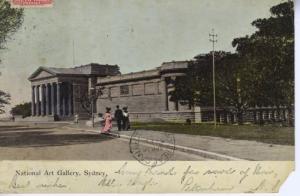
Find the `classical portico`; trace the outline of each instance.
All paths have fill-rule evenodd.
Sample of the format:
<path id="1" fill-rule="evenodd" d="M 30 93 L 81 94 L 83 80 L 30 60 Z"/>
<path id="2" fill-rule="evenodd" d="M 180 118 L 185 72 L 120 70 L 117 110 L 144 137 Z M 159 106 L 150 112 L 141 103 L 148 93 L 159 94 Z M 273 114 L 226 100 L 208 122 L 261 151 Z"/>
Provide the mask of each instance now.
<path id="1" fill-rule="evenodd" d="M 93 82 L 98 77 L 102 77 L 119 74 L 119 67 L 115 65 L 102 65 L 93 63 L 91 64 L 70 68 L 58 68 L 40 67 L 28 78 L 31 82 L 32 108 L 31 107 L 32 117 L 39 117 L 43 118 L 48 117 L 48 119 L 54 119 L 65 120 L 73 118 L 74 114 L 78 114 L 82 117 L 89 117 L 87 112 L 81 106 L 81 97 L 88 93 L 90 87 L 94 85 Z"/>
<path id="2" fill-rule="evenodd" d="M 32 87 L 32 116 L 47 116 L 51 115 L 66 116 L 71 116 L 74 114 L 73 91 L 73 81 L 58 82 L 60 81 L 54 82 L 45 80 L 45 83 L 33 84 Z"/>

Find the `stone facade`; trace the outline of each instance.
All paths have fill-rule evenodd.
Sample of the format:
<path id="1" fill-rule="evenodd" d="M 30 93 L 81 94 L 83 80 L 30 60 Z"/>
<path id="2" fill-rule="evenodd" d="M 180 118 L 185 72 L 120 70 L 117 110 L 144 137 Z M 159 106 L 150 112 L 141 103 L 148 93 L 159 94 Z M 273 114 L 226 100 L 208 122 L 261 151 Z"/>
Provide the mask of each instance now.
<path id="1" fill-rule="evenodd" d="M 188 118 L 194 118 L 193 109 L 181 104 L 170 101 L 169 92 L 174 89 L 173 82 L 177 77 L 181 77 L 185 75 L 185 71 L 188 67 L 188 61 L 178 61 L 176 62 L 172 62 L 164 63 L 156 69 L 108 77 L 99 77 L 97 81 L 97 86 L 103 88 L 104 86 L 103 95 L 97 99 L 97 112 L 104 113 L 106 107 L 110 107 L 114 111 L 116 105 L 120 105 L 121 108 L 125 106 L 128 107 L 130 114 L 131 121 L 148 121 L 161 120 L 184 121 Z"/>
<path id="2" fill-rule="evenodd" d="M 168 93 L 174 89 L 172 81 L 179 77 L 183 77 L 188 66 L 188 61 L 178 61 L 165 63 L 155 69 L 127 74 L 120 74 L 118 65 L 102 65 L 93 63 L 72 68 L 57 68 L 41 67 L 36 70 L 29 78 L 32 88 L 32 119 L 54 120 L 55 117 L 60 120 L 70 120 L 74 118 L 74 114 L 78 114 L 81 119 L 87 119 L 91 117 L 82 105 L 82 97 L 90 94 L 92 89 L 103 88 L 103 95 L 99 97 L 94 104 L 94 113 L 104 113 L 106 107 L 111 107 L 113 113 L 116 105 L 127 106 L 129 110 L 132 121 L 161 120 L 183 121 L 188 118 L 194 119 L 193 109 L 171 101 Z"/>
<path id="3" fill-rule="evenodd" d="M 69 120 L 73 119 L 74 114 L 78 114 L 82 118 L 89 118 L 87 111 L 82 107 L 81 98 L 83 96 L 96 84 L 97 77 L 103 77 L 120 74 L 118 65 L 103 65 L 92 63 L 91 64 L 70 68 L 58 68 L 40 67 L 28 78 L 31 83 L 32 97 L 32 119 L 37 120 L 42 119 L 48 121 L 54 120 L 55 117 L 60 120 Z"/>
<path id="4" fill-rule="evenodd" d="M 73 120 L 74 114 L 78 114 L 80 119 L 88 119 L 92 116 L 83 108 L 82 98 L 91 96 L 93 91 L 98 88 L 103 88 L 103 94 L 93 103 L 94 109 L 93 113 L 104 113 L 106 107 L 111 107 L 114 114 L 116 104 L 122 107 L 127 106 L 130 113 L 130 117 L 131 121 L 170 121 L 183 122 L 189 119 L 193 122 L 199 123 L 213 121 L 213 108 L 209 106 L 205 107 L 182 105 L 177 102 L 171 102 L 169 92 L 175 89 L 173 82 L 176 78 L 185 76 L 185 72 L 188 67 L 188 61 L 165 62 L 160 66 L 151 70 L 125 74 L 120 74 L 118 65 L 104 65 L 93 63 L 72 68 L 59 68 L 39 67 L 29 78 L 31 83 L 32 105 L 32 113 L 31 120 L 54 121 L 55 117 L 59 120 Z M 265 108 L 251 108 L 246 111 L 243 116 L 245 122 L 257 122 L 260 118 L 266 122 L 284 121 L 294 113 L 284 108 L 263 107 Z M 230 108 L 217 108 L 217 121 L 220 123 L 237 123 L 237 114 Z"/>

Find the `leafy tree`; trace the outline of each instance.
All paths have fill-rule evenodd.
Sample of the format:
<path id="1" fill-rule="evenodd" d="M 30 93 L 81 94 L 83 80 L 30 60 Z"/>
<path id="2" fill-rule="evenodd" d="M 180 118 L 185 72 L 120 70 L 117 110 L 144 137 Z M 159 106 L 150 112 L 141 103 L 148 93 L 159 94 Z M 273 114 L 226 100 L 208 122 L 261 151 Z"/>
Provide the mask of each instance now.
<path id="1" fill-rule="evenodd" d="M 196 57 L 195 56 L 196 60 L 189 62 L 188 68 L 186 73 L 186 77 L 177 77 L 175 81 L 169 81 L 175 83 L 175 91 L 170 92 L 171 96 L 171 101 L 178 101 L 182 104 L 186 104 L 203 106 L 212 105 L 212 92 L 211 94 L 212 86 L 212 71 L 211 66 L 209 63 L 210 54 L 203 54 L 205 55 L 200 55 Z"/>
<path id="2" fill-rule="evenodd" d="M 291 113 L 294 101 L 294 13 L 292 0 L 273 6 L 270 10 L 272 15 L 270 18 L 258 19 L 252 22 L 252 25 L 256 27 L 257 31 L 250 36 L 233 39 L 232 45 L 236 48 L 237 53 L 233 54 L 226 52 L 216 52 L 215 62 L 216 68 L 216 94 L 218 107 L 231 108 L 230 112 L 236 112 L 239 124 L 243 122 L 243 113 L 248 107 L 265 106 L 287 106 Z M 191 62 L 187 73 L 187 77 L 177 79 L 175 82 L 176 87 L 175 91 L 171 93 L 173 100 L 178 100 L 184 103 L 190 103 L 202 106 L 212 106 L 212 75 L 211 54 L 196 56 L 196 60 Z"/>
<path id="3" fill-rule="evenodd" d="M 31 116 L 31 102 L 26 102 L 28 103 L 19 104 L 12 108 L 11 110 L 11 114 L 14 115 L 20 115 L 24 118 L 30 116 Z"/>
<path id="4" fill-rule="evenodd" d="M 103 94 L 103 87 L 99 87 L 86 93 L 80 97 L 80 104 L 83 109 L 90 115 L 92 115 L 93 114 L 95 110 L 96 104 L 95 104 L 97 99 Z"/>
<path id="5" fill-rule="evenodd" d="M 89 92 L 85 93 L 84 95 L 80 97 L 80 103 L 82 108 L 91 116 L 92 120 L 92 125 L 94 128 L 94 114 L 96 106 L 96 101 L 103 93 L 104 87 L 100 86 L 100 87 L 95 88 Z"/>
<path id="6" fill-rule="evenodd" d="M 0 90 L 0 114 L 5 113 L 4 107 L 6 106 L 4 105 L 11 103 L 9 102 L 10 100 L 10 95 L 6 93 L 5 92 Z"/>
<path id="7" fill-rule="evenodd" d="M 22 23 L 23 19 L 23 10 L 21 9 L 14 9 L 10 7 L 10 3 L 8 1 L 4 0 L 0 0 L 0 49 L 4 49 L 5 48 L 5 44 L 9 38 L 11 38 L 12 34 L 16 32 L 18 30 Z M 9 94 L 5 92 L 0 90 L 0 114 L 5 112 L 4 110 L 4 106 L 8 104 L 9 104 L 10 99 L 10 95 Z M 0 58 L 0 62 L 1 64 L 1 60 Z"/>
<path id="8" fill-rule="evenodd" d="M 249 77 L 253 77 L 253 85 L 250 85 L 247 90 L 249 95 L 252 94 L 249 98 L 249 103 L 253 106 L 274 105 L 278 107 L 281 106 L 287 106 L 290 114 L 293 108 L 294 100 L 294 16 L 293 1 L 288 1 L 274 6 L 270 10 L 272 17 L 265 19 L 257 19 L 251 24 L 256 27 L 257 31 L 250 36 L 234 39 L 232 43 L 236 49 L 240 57 L 241 61 L 246 63 L 245 65 L 247 69 L 251 71 Z"/>
<path id="9" fill-rule="evenodd" d="M 215 52 L 216 91 L 217 107 L 225 109 L 228 112 L 237 114 L 239 121 L 242 121 L 242 114 L 248 106 L 245 91 L 241 90 L 247 88 L 247 83 L 241 82 L 240 78 L 243 77 L 243 70 L 237 54 L 221 51 Z M 213 106 L 213 90 L 212 67 L 212 54 L 210 53 L 196 56 L 194 61 L 189 62 L 189 66 L 185 77 L 180 77 L 176 79 L 175 84 L 176 88 L 171 94 L 171 101 L 179 100 L 183 104 L 195 104 L 201 106 Z"/>
<path id="10" fill-rule="evenodd" d="M 14 33 L 19 29 L 23 21 L 23 9 L 19 9 L 11 8 L 11 7 L 9 2 L 5 0 L 0 0 L 0 49 L 4 49 L 5 48 L 4 45 L 7 41 L 12 35 Z"/>
<path id="11" fill-rule="evenodd" d="M 239 123 L 242 123 L 242 115 L 244 111 L 248 108 L 247 98 L 247 94 L 244 92 L 247 87 L 247 83 L 246 83 L 240 79 L 244 77 L 244 72 L 243 67 L 236 53 L 224 53 L 220 58 L 216 60 L 216 86 L 217 92 L 216 90 L 217 107 L 221 107 L 232 114 L 234 113 L 237 114 L 237 119 Z"/>

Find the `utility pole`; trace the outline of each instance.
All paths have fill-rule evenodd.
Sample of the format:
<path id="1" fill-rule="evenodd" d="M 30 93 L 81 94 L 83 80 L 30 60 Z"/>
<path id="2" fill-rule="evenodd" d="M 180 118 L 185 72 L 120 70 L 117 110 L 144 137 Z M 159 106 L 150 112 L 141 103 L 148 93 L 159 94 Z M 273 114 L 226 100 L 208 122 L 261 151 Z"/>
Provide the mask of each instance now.
<path id="1" fill-rule="evenodd" d="M 72 49 L 73 62 L 73 67 L 75 64 L 75 44 L 73 39 L 73 49 L 72 47 L 73 51 Z"/>
<path id="2" fill-rule="evenodd" d="M 216 128 L 216 96 L 215 79 L 215 55 L 214 57 L 215 53 L 215 44 L 217 41 L 217 34 L 214 33 L 214 29 L 212 29 L 212 33 L 209 34 L 209 41 L 212 42 L 212 48 L 213 48 L 212 52 L 212 56 L 213 72 L 213 94 L 214 110 L 214 128 Z"/>

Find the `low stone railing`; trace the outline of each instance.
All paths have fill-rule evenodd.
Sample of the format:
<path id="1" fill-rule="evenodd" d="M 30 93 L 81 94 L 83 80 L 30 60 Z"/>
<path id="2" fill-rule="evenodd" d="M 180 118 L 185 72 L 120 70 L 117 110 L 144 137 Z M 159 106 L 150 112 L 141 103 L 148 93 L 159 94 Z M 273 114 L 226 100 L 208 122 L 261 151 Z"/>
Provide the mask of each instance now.
<path id="1" fill-rule="evenodd" d="M 246 123 L 262 124 L 269 123 L 283 122 L 294 121 L 294 115 L 293 111 L 289 111 L 287 108 L 283 107 L 279 108 L 271 107 L 264 107 L 260 108 L 250 108 L 242 113 L 243 114 L 238 114 L 229 109 L 219 108 L 216 111 L 216 117 L 217 123 L 225 124 L 228 123 L 234 124 L 239 122 Z M 191 122 L 201 123 L 212 122 L 214 121 L 214 112 L 212 107 L 204 107 L 197 111 L 196 110 L 178 111 L 173 111 L 151 112 L 131 112 L 130 117 L 131 121 L 139 121 L 143 122 L 148 121 L 159 121 L 182 122 L 186 122 L 187 119 L 191 120 Z"/>

